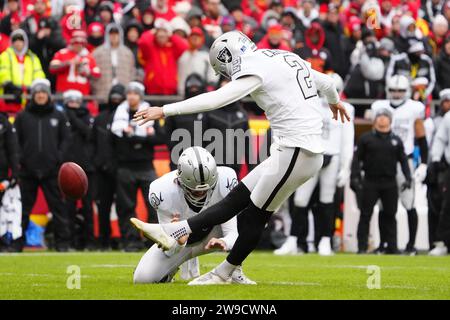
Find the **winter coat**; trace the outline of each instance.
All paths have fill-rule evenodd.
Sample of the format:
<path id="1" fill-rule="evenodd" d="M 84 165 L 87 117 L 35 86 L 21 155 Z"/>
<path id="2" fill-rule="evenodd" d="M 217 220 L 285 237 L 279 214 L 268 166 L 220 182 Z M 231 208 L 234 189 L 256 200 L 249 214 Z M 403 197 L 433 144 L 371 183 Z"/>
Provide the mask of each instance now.
<path id="1" fill-rule="evenodd" d="M 169 41 L 164 47 L 160 47 L 156 42 L 155 36 L 152 31 L 146 31 L 141 37 L 138 43 L 139 47 L 139 58 L 143 67 L 145 72 L 144 83 L 147 93 L 152 94 L 170 95 L 177 93 L 177 64 L 178 60 L 183 53 L 188 48 L 188 44 L 186 40 L 175 34 L 171 36 Z"/>

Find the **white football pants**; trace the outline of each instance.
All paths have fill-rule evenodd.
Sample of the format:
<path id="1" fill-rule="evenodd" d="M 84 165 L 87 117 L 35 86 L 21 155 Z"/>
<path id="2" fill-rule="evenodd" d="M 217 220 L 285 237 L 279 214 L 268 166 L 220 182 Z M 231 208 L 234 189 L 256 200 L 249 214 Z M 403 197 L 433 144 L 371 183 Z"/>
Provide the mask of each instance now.
<path id="1" fill-rule="evenodd" d="M 270 149 L 270 156 L 249 173 L 242 181 L 251 192 L 250 198 L 254 205 L 263 210 L 276 212 L 278 209 L 296 189 L 317 173 L 323 162 L 323 155 L 312 153 L 306 150 L 299 148 L 286 147 L 273 143 Z"/>
<path id="2" fill-rule="evenodd" d="M 328 204 L 333 202 L 336 189 L 337 179 L 339 168 L 339 164 L 340 160 L 339 155 L 333 155 L 330 162 L 325 168 L 320 169 L 320 171 L 310 179 L 298 188 L 295 193 L 294 202 L 295 206 L 300 207 L 307 207 L 311 197 L 318 183 L 320 183 L 320 194 L 319 198 L 321 203 Z"/>
<path id="3" fill-rule="evenodd" d="M 134 283 L 158 283 L 166 276 L 176 272 L 178 267 L 180 267 L 184 262 L 201 255 L 217 251 L 217 249 L 205 250 L 204 248 L 212 237 L 219 238 L 223 236 L 222 231 L 220 226 L 215 226 L 205 239 L 192 245 L 188 245 L 183 248 L 177 253 L 169 257 L 155 244 L 145 253 L 135 269 L 133 279 Z"/>

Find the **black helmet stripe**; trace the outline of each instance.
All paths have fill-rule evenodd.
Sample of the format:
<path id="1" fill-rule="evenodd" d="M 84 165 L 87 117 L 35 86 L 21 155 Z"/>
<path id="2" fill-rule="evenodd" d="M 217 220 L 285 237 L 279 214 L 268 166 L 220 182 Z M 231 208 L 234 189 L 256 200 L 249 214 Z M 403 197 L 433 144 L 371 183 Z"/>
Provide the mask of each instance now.
<path id="1" fill-rule="evenodd" d="M 204 184 L 205 182 L 204 174 L 203 170 L 203 166 L 202 164 L 200 155 L 198 150 L 197 148 L 199 147 L 193 147 L 196 157 L 199 167 L 200 179 L 201 184 Z"/>

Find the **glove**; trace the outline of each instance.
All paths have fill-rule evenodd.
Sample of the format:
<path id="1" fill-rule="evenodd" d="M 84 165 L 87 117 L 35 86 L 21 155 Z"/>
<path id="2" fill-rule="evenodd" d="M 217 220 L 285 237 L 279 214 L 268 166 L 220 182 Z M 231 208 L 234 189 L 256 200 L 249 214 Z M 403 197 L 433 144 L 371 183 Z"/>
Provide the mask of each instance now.
<path id="1" fill-rule="evenodd" d="M 421 163 L 416 169 L 414 173 L 414 176 L 415 180 L 422 183 L 425 179 L 427 175 L 427 165 L 423 163 Z"/>
<path id="2" fill-rule="evenodd" d="M 350 181 L 350 188 L 357 194 L 361 193 L 363 188 L 362 184 L 361 179 L 356 177 L 352 177 Z"/>
<path id="3" fill-rule="evenodd" d="M 412 185 L 412 181 L 409 179 L 410 180 L 406 180 L 401 186 L 401 191 L 403 191 L 407 189 L 410 189 Z"/>
<path id="4" fill-rule="evenodd" d="M 22 93 L 22 88 L 15 85 L 11 82 L 9 82 L 4 85 L 4 93 L 14 95 L 14 98 L 12 99 L 8 99 L 8 102 L 13 103 L 21 103 Z"/>
<path id="5" fill-rule="evenodd" d="M 350 176 L 350 173 L 348 169 L 342 168 L 344 169 L 340 169 L 337 176 L 337 183 L 336 181 L 337 187 L 339 187 L 340 188 L 345 186 L 349 180 Z"/>

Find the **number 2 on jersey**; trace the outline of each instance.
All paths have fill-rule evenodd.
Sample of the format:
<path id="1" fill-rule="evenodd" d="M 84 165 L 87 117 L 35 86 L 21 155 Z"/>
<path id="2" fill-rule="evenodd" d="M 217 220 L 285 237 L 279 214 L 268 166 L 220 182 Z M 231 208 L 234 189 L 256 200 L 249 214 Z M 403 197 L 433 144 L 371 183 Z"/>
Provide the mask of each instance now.
<path id="1" fill-rule="evenodd" d="M 297 81 L 305 100 L 317 96 L 317 91 L 313 83 L 313 78 L 312 80 L 310 71 L 304 62 L 296 55 L 289 54 L 284 56 L 285 62 L 292 68 L 297 68 Z"/>

